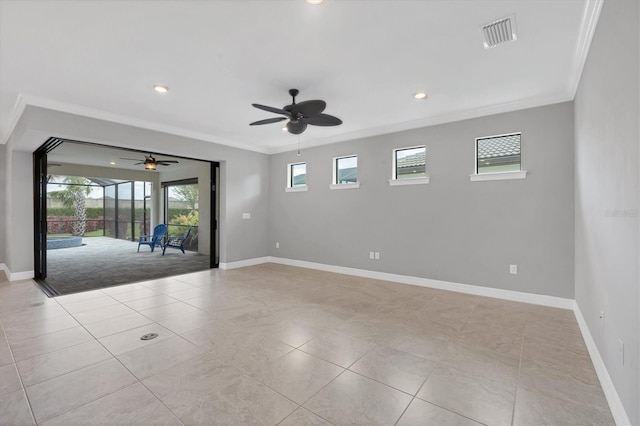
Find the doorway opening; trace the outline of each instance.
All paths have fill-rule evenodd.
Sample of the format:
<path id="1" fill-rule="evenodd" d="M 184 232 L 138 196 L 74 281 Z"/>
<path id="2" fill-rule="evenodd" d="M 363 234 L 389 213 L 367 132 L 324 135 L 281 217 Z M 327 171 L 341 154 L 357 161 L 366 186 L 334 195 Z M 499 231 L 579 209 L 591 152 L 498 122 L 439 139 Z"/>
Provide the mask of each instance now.
<path id="1" fill-rule="evenodd" d="M 66 294 L 181 274 L 218 267 L 218 195 L 216 191 L 220 163 L 154 153 L 160 159 L 157 170 L 150 169 L 146 163 L 128 157 L 149 158 L 151 154 L 138 151 L 58 138 L 51 138 L 34 153 L 34 235 L 35 279 L 49 296 Z M 154 233 L 154 228 L 163 224 L 170 226 L 157 245 L 139 244 Z M 188 231 L 188 238 L 175 249 L 174 243 Z"/>

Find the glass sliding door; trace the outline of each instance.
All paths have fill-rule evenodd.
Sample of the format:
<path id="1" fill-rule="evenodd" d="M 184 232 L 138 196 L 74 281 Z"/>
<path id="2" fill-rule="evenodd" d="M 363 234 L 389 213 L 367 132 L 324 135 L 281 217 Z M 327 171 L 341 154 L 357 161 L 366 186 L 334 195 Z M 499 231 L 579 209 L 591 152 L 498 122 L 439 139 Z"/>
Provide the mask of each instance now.
<path id="1" fill-rule="evenodd" d="M 151 200 L 152 192 L 152 182 L 134 182 L 134 189 L 135 193 L 134 200 L 135 211 L 134 218 L 134 225 L 136 233 L 135 236 L 137 241 L 140 235 L 148 235 L 152 234 L 150 223 L 151 217 L 151 210 L 152 204 Z"/>
<path id="2" fill-rule="evenodd" d="M 164 202 L 165 222 L 169 227 L 169 235 L 173 236 L 184 235 L 191 226 L 191 232 L 188 239 L 184 243 L 185 250 L 198 252 L 199 199 L 199 193 L 198 178 L 172 182 L 166 182 L 162 183 L 164 191 Z"/>
<path id="3" fill-rule="evenodd" d="M 117 185 L 117 234 L 116 238 L 126 240 L 134 240 L 135 238 L 134 234 L 135 230 L 133 226 L 133 182 L 124 182 Z"/>
<path id="4" fill-rule="evenodd" d="M 117 186 L 113 184 L 104 187 L 104 222 L 105 236 L 113 238 L 116 238 L 117 221 L 116 212 L 116 190 Z"/>

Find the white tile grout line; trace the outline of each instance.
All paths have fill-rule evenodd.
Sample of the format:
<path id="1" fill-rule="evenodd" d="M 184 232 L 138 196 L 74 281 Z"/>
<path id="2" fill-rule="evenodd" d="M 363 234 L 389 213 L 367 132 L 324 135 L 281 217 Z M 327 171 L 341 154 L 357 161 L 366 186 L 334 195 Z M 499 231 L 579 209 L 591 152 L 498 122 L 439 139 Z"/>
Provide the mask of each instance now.
<path id="1" fill-rule="evenodd" d="M 108 294 L 104 293 L 105 295 L 109 296 L 111 298 L 116 300 L 118 300 L 110 296 L 110 295 L 108 295 Z M 521 356 L 522 356 L 522 350 L 523 350 L 521 346 Z M 513 422 L 513 412 L 512 412 L 512 422 Z M 118 301 L 119 303 L 124 304 L 123 302 Z M 514 410 L 515 410 L 515 401 L 514 401 Z M 474 307 L 474 311 L 477 306 L 477 305 Z M 197 288 L 197 286 L 193 286 L 194 288 Z M 467 319 L 467 323 L 469 321 L 469 319 Z M 135 312 L 138 312 L 138 311 L 134 310 Z M 343 367 L 339 366 L 340 368 L 343 368 Z M 314 356 L 311 353 L 310 355 Z M 60 303 L 57 304 L 61 305 Z M 366 376 L 363 376 L 363 377 L 366 377 Z M 147 287 L 148 289 L 149 287 Z M 154 323 L 155 321 L 153 321 Z M 97 341 L 98 339 L 96 339 Z M 9 342 L 7 341 L 7 343 Z M 305 344 L 303 343 L 303 345 Z M 301 344 L 300 346 L 302 346 Z M 353 363 L 351 365 L 353 365 Z M 134 377 L 136 376 L 134 375 Z M 414 396 L 414 398 L 416 397 Z M 66 309 L 65 309 L 66 312 Z M 84 326 L 83 326 L 84 329 Z M 13 354 L 12 354 L 13 357 Z M 348 370 L 351 371 L 351 370 Z M 388 385 L 385 385 L 388 386 Z M 517 391 L 517 389 L 516 390 Z M 32 414 L 33 415 L 33 413 Z M 164 294 L 164 293 L 163 293 Z M 81 325 L 82 326 L 82 325 Z M 86 330 L 86 329 L 85 329 Z M 363 355 L 364 356 L 364 355 Z M 356 361 L 357 362 L 357 361 Z M 355 362 L 354 363 L 355 363 Z M 424 383 L 423 383 L 424 384 Z"/>
<path id="2" fill-rule="evenodd" d="M 178 422 L 184 426 L 184 424 L 172 410 L 154 393 L 131 371 L 119 360 L 117 356 L 112 353 L 103 343 L 89 332 L 84 326 L 85 325 L 80 324 L 81 327 L 99 344 L 130 374 L 139 383 L 152 395 L 175 417 Z M 72 411 L 104 398 L 129 387 L 133 385 L 129 385 L 109 393 L 101 397 L 74 408 L 51 418 L 54 418 Z M 61 307 L 71 315 L 73 315 L 66 310 L 62 304 L 58 303 Z M 160 342 L 155 342 L 148 346 L 159 343 Z M 156 324 L 158 323 L 152 322 Z"/>
<path id="3" fill-rule="evenodd" d="M 65 305 L 56 300 L 57 305 L 59 306 L 78 323 L 78 327 L 82 327 L 94 340 L 104 348 L 106 352 L 110 354 L 112 358 L 116 360 L 121 366 L 135 378 L 138 383 L 139 383 L 163 405 L 180 423 L 184 425 L 184 424 L 170 408 L 159 398 L 132 372 L 119 360 L 117 356 L 113 354 L 110 350 L 103 345 L 102 342 L 91 333 L 85 327 L 82 323 L 78 322 L 74 315 L 66 309 Z M 6 333 L 4 333 L 4 338 L 8 345 L 12 358 L 14 367 L 16 368 L 16 372 L 20 380 L 23 392 L 27 401 L 34 424 L 37 424 L 30 401 L 29 401 L 24 384 L 13 355 L 9 341 L 6 337 Z M 113 391 L 96 399 L 64 412 L 43 420 L 43 421 L 47 421 L 60 416 L 69 412 L 85 406 L 99 400 L 104 398 L 129 387 L 133 385 L 131 385 Z M 75 372 L 84 368 L 92 366 L 100 363 L 106 360 L 102 360 L 91 364 L 86 366 L 81 367 L 49 379 L 37 383 L 42 383 L 46 381 L 50 380 Z M 54 352 L 83 344 L 89 342 L 89 341 L 57 349 L 56 350 L 37 355 L 37 356 L 49 354 Z M 105 295 L 114 300 L 119 304 L 124 305 L 124 302 L 119 301 L 105 293 Z M 284 397 L 290 400 L 290 399 L 271 388 L 263 384 L 265 386 Z M 241 374 L 246 375 L 245 373 L 235 367 L 231 366 L 240 372 Z M 188 340 L 176 333 L 173 333 L 177 336 L 188 341 Z M 151 322 L 161 327 L 156 321 L 150 320 Z M 135 312 L 141 315 L 137 310 L 130 308 Z M 301 406 L 294 401 L 291 401 L 299 407 Z M 155 342 L 148 346 L 151 346 L 160 342 Z M 187 360 L 180 363 L 179 364 L 191 361 Z M 292 347 L 292 351 L 296 349 Z M 121 333 L 119 332 L 114 334 Z M 132 329 L 128 329 L 127 331 Z M 163 372 L 159 372 L 158 374 Z M 1 320 L 0 323 L 1 326 Z"/>
<path id="4" fill-rule="evenodd" d="M 516 386 L 514 396 L 514 400 L 511 418 L 511 425 L 514 426 L 515 416 L 515 412 L 517 400 L 518 391 L 520 378 L 522 366 L 524 347 L 525 332 L 527 324 L 526 320 L 522 331 L 521 344 L 521 348 L 519 360 L 518 373 L 516 381 Z"/>
<path id="5" fill-rule="evenodd" d="M 403 415 L 414 400 L 417 399 L 420 401 L 425 402 L 434 406 L 442 409 L 452 413 L 458 416 L 463 417 L 472 421 L 479 424 L 485 424 L 478 420 L 469 417 L 465 415 L 443 406 L 437 404 L 431 401 L 428 401 L 417 396 L 420 392 L 430 377 L 433 373 L 438 367 L 442 361 L 441 357 L 438 361 L 431 360 L 437 364 L 434 368 L 425 379 L 414 395 L 410 403 L 405 410 L 402 415 Z M 403 417 L 401 416 L 396 422 L 396 424 Z M 448 350 L 450 342 L 449 342 L 447 347 L 447 351 Z"/>
<path id="6" fill-rule="evenodd" d="M 298 406 L 298 408 L 288 415 L 278 423 L 277 422 L 276 426 L 279 426 L 291 416 L 294 412 L 298 410 L 302 410 L 307 411 L 313 415 L 318 417 L 322 419 L 328 423 L 329 424 L 334 426 L 336 425 L 323 417 L 302 406 Z"/>
<path id="7" fill-rule="evenodd" d="M 84 326 L 85 325 L 79 324 L 107 351 L 125 370 L 126 370 L 148 391 L 164 406 L 168 409 L 175 418 L 182 424 L 185 425 L 170 408 L 154 393 L 143 383 L 143 380 L 141 380 L 122 363 L 117 356 L 112 353 L 109 349 L 105 347 L 99 339 L 95 338 Z M 281 393 L 258 380 L 257 379 L 247 375 L 246 373 L 231 364 L 230 366 L 236 370 L 241 374 L 246 376 L 252 379 L 266 387 L 272 391 L 275 392 L 293 403 L 297 405 L 297 408 L 301 408 L 302 406 Z M 112 394 L 126 388 L 127 387 L 120 389 L 103 396 L 95 400 L 82 405 L 83 406 L 96 401 Z M 194 344 L 194 343 L 187 339 L 183 336 L 177 333 L 174 333 L 177 337 L 181 338 L 195 346 L 199 346 Z M 195 357 L 188 360 L 181 362 L 170 368 L 173 368 L 179 365 L 192 361 Z M 146 378 L 145 380 L 149 378 L 163 373 L 165 371 L 162 371 Z M 150 319 L 152 323 L 154 323 L 161 327 L 163 327 L 159 323 L 155 321 Z M 136 313 L 145 316 L 138 311 L 132 308 Z M 206 355 L 211 351 L 206 351 L 202 356 Z M 148 346 L 159 343 L 160 342 L 155 342 Z M 291 347 L 293 352 L 297 348 Z M 292 414 L 294 410 L 289 414 L 285 418 Z M 124 302 L 119 302 L 120 304 L 124 304 Z M 74 410 L 81 407 L 75 407 Z M 60 303 L 57 303 L 61 306 L 64 308 Z M 199 308 L 197 309 L 207 312 Z M 117 332 L 113 334 L 118 334 Z M 65 414 L 62 413 L 58 415 Z M 73 314 L 69 314 L 73 316 Z M 292 351 L 286 352 L 288 353 Z M 147 318 L 149 317 L 144 316 Z M 289 346 L 291 345 L 286 345 Z M 76 371 L 78 370 L 73 370 Z"/>
<path id="8" fill-rule="evenodd" d="M 18 368 L 17 363 L 14 357 L 9 340 L 7 339 L 5 330 L 2 322 L 0 319 L 0 327 L 2 327 L 3 334 L 3 338 L 4 338 L 10 353 L 12 361 L 12 365 L 13 365 L 15 369 L 21 384 L 21 389 L 25 397 L 25 400 L 28 406 L 31 417 L 35 426 L 37 423 L 35 419 L 35 415 L 24 384 L 22 377 Z"/>
<path id="9" fill-rule="evenodd" d="M 403 411 L 394 424 L 395 425 L 402 417 L 415 398 L 450 412 L 459 416 L 464 417 L 477 423 L 485 424 L 477 420 L 472 419 L 460 413 L 451 410 L 445 407 L 440 406 L 432 402 L 423 400 L 417 397 L 417 395 L 424 385 L 433 371 L 433 370 L 429 373 L 417 390 L 413 395 L 405 391 L 350 369 L 351 367 L 370 352 L 377 348 L 370 349 L 353 362 L 346 368 L 332 362 L 319 357 L 319 356 L 309 353 L 297 348 L 299 350 L 322 361 L 328 362 L 345 370 L 337 376 L 315 393 L 302 404 L 304 404 L 319 393 L 346 371 L 370 380 L 412 397 L 411 401 Z M 423 358 L 435 363 L 434 371 L 440 361 L 435 361 L 427 358 Z M 321 417 L 316 413 L 301 405 L 304 408 Z M 387 346 L 375 344 L 379 347 L 385 347 Z"/>

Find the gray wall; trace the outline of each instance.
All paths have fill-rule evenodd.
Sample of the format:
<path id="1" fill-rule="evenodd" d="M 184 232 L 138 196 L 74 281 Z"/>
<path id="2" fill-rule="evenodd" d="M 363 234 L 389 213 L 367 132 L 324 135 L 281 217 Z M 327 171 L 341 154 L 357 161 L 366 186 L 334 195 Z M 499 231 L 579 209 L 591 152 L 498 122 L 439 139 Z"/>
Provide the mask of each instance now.
<path id="1" fill-rule="evenodd" d="M 7 145 L 7 154 L 16 176 L 7 182 L 7 197 L 9 208 L 7 219 L 14 234 L 7 256 L 7 265 L 13 273 L 33 270 L 32 167 L 31 153 L 49 137 L 54 136 L 175 155 L 179 155 L 204 160 L 221 162 L 221 216 L 220 235 L 221 263 L 266 256 L 268 233 L 268 211 L 269 155 L 183 137 L 46 109 L 28 106 L 20 119 L 16 128 Z M 242 212 L 251 212 L 251 220 L 242 220 Z M 9 248 L 7 240 L 3 242 L 5 250 Z"/>
<path id="2" fill-rule="evenodd" d="M 33 219 L 33 162 L 31 153 L 7 150 L 7 180 L 6 197 L 7 203 L 5 207 L 7 218 L 6 232 L 5 249 L 6 265 L 12 273 L 24 272 L 33 270 Z"/>
<path id="3" fill-rule="evenodd" d="M 3 241 L 6 240 L 5 228 L 7 199 L 5 194 L 6 178 L 6 146 L 0 143 L 0 264 L 5 263 L 5 250 Z"/>
<path id="4" fill-rule="evenodd" d="M 632 424 L 640 424 L 640 404 L 639 377 L 640 363 L 639 272 L 638 268 L 639 248 L 639 144 L 640 136 L 638 122 L 640 117 L 639 104 L 639 2 L 635 1 L 605 1 L 575 101 L 576 184 L 575 199 L 575 260 L 576 300 L 625 407 Z M 623 365 L 617 339 L 623 339 L 625 350 L 625 364 Z M 600 324 L 599 311 L 605 311 L 604 328 Z"/>
<path id="5" fill-rule="evenodd" d="M 300 260 L 568 298 L 574 297 L 573 243 L 573 104 L 570 102 L 542 107 L 307 149 L 303 143 L 301 157 L 292 152 L 273 155 L 271 159 L 270 255 Z M 474 151 L 475 137 L 522 131 L 522 168 L 529 171 L 526 179 L 482 182 L 470 182 L 469 175 L 474 172 Z M 428 173 L 432 179 L 429 185 L 389 187 L 392 165 L 392 149 L 426 144 Z M 357 154 L 360 189 L 330 190 L 333 156 Z M 308 192 L 285 193 L 287 163 L 307 161 Z M 369 251 L 380 251 L 380 260 L 369 260 Z M 509 264 L 518 264 L 518 275 L 509 275 Z"/>

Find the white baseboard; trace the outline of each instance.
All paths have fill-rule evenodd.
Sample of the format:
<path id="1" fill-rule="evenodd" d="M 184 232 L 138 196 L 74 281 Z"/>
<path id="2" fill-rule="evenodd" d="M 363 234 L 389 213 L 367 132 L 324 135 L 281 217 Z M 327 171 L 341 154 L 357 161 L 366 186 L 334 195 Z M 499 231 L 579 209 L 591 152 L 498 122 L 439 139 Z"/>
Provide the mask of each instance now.
<path id="1" fill-rule="evenodd" d="M 5 263 L 0 263 L 0 269 L 4 271 L 9 281 L 15 281 L 19 280 L 32 279 L 34 276 L 34 270 L 29 271 L 15 272 L 11 272 Z"/>
<path id="2" fill-rule="evenodd" d="M 601 356 L 584 318 L 577 303 L 574 303 L 574 313 L 592 361 L 599 380 L 615 421 L 617 425 L 630 425 L 631 423 L 626 411 L 618 394 L 604 362 Z"/>
<path id="3" fill-rule="evenodd" d="M 570 299 L 493 288 L 436 280 L 425 278 L 401 275 L 367 270 L 323 264 L 291 259 L 274 257 L 270 257 L 268 261 L 282 264 L 326 271 L 381 280 L 451 291 L 527 303 L 572 310 L 574 306 L 574 300 Z"/>
<path id="4" fill-rule="evenodd" d="M 26 271 L 11 273 L 9 280 L 12 281 L 22 280 L 33 279 L 35 274 L 33 270 L 29 271 Z"/>
<path id="5" fill-rule="evenodd" d="M 266 263 L 270 262 L 270 258 L 267 256 L 265 257 L 255 258 L 232 262 L 225 263 L 221 262 L 219 264 L 219 268 L 224 270 L 233 269 L 250 266 Z"/>

